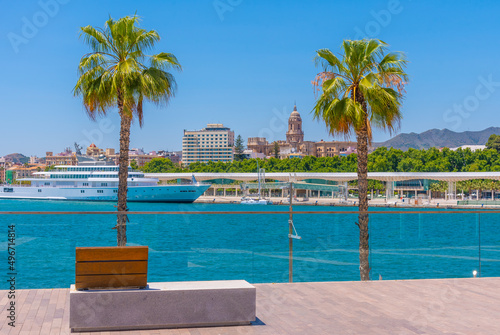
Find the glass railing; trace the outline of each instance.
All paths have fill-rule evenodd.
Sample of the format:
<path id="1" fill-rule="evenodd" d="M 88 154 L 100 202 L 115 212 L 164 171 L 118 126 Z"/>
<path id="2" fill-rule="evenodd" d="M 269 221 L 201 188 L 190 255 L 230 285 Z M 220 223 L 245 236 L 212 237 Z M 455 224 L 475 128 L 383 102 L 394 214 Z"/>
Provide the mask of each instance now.
<path id="1" fill-rule="evenodd" d="M 195 205 L 169 205 L 167 212 L 162 205 L 150 207 L 147 212 L 130 210 L 127 228 L 128 245 L 145 245 L 149 247 L 148 281 L 183 281 L 244 279 L 252 283 L 289 282 L 291 262 L 293 282 L 359 280 L 359 231 L 355 223 L 358 219 L 357 207 L 299 206 L 293 212 L 294 234 L 302 239 L 292 239 L 292 253 L 290 249 L 288 207 L 284 206 Z M 476 270 L 478 276 L 500 276 L 500 211 L 434 210 L 381 208 L 370 211 L 369 218 L 371 280 L 471 277 Z M 58 211 L 46 212 L 56 207 L 46 202 L 37 202 L 31 209 L 38 212 L 6 212 L 3 205 L 0 214 L 3 229 L 0 235 L 0 252 L 6 260 L 0 264 L 0 272 L 6 276 L 9 271 L 8 259 L 9 227 L 13 226 L 15 231 L 15 266 L 18 288 L 48 288 L 67 287 L 74 282 L 75 246 L 116 246 L 116 212 L 109 211 L 110 205 L 94 204 L 93 208 L 104 212 L 91 212 L 83 205 L 76 203 L 71 213 Z M 2 282 L 0 289 L 7 289 L 7 282 Z"/>

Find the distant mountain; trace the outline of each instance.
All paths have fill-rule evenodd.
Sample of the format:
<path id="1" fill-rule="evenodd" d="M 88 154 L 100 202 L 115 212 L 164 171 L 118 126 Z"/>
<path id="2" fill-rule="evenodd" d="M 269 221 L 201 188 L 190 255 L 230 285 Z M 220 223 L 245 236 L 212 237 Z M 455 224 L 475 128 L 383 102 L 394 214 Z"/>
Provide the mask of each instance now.
<path id="1" fill-rule="evenodd" d="M 481 131 L 474 131 L 456 132 L 446 129 L 432 129 L 419 134 L 415 133 L 402 133 L 384 142 L 374 142 L 372 147 L 384 147 L 404 150 L 408 150 L 408 148 L 423 149 L 427 149 L 431 147 L 445 147 L 452 148 L 464 145 L 485 145 L 491 134 L 500 134 L 500 127 L 490 127 Z"/>
<path id="2" fill-rule="evenodd" d="M 18 153 L 15 153 L 4 156 L 3 157 L 5 158 L 6 162 L 11 162 L 19 164 L 29 163 L 30 159 L 30 158 L 23 155 L 23 154 Z"/>

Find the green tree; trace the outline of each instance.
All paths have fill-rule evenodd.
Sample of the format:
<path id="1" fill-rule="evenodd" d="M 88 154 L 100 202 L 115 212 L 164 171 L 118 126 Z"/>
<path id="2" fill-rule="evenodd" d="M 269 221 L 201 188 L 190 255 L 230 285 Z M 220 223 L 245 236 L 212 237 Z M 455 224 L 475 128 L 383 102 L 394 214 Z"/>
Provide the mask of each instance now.
<path id="1" fill-rule="evenodd" d="M 440 181 L 438 182 L 434 182 L 430 184 L 429 188 L 431 192 L 437 193 L 440 195 L 441 193 L 445 193 L 448 189 L 448 183 L 444 181 Z"/>
<path id="2" fill-rule="evenodd" d="M 155 30 L 146 31 L 138 26 L 139 17 L 135 16 L 127 16 L 117 20 L 109 19 L 105 24 L 104 28 L 96 28 L 89 26 L 81 27 L 81 36 L 91 50 L 81 58 L 78 68 L 80 76 L 74 88 L 74 94 L 83 98 L 83 105 L 90 118 L 94 120 L 101 115 L 105 115 L 116 106 L 121 120 L 120 130 L 119 175 L 118 200 L 117 210 L 121 212 L 127 211 L 127 184 L 129 155 L 130 131 L 132 120 L 136 117 L 141 127 L 143 123 L 143 101 L 149 101 L 158 105 L 166 105 L 175 92 L 176 84 L 174 77 L 168 71 L 172 69 L 180 70 L 181 66 L 173 54 L 163 52 L 152 55 L 147 54 L 161 38 Z M 126 215 L 120 214 L 117 218 L 117 245 L 122 246 L 127 244 L 126 233 Z"/>
<path id="3" fill-rule="evenodd" d="M 275 158 L 279 159 L 280 151 L 280 147 L 278 142 L 276 141 L 275 140 L 273 147 L 274 158 Z"/>
<path id="4" fill-rule="evenodd" d="M 392 131 L 398 127 L 401 117 L 400 107 L 407 78 L 404 68 L 407 63 L 402 53 L 387 53 L 387 44 L 379 40 L 374 39 L 368 40 L 344 41 L 341 48 L 343 53 L 340 58 L 328 49 L 318 50 L 316 59 L 317 64 L 322 66 L 322 72 L 316 77 L 315 85 L 321 92 L 313 110 L 315 119 L 324 121 L 330 134 L 349 136 L 353 131 L 357 138 L 357 169 L 359 193 L 359 215 L 357 224 L 359 228 L 359 243 L 360 277 L 362 281 L 370 279 L 369 250 L 367 182 L 368 148 L 372 138 L 372 128 L 376 127 Z"/>
<path id="5" fill-rule="evenodd" d="M 150 161 L 145 164 L 142 168 L 142 171 L 146 173 L 162 173 L 175 172 L 178 170 L 174 163 L 169 159 L 168 158 L 158 157 L 159 158 L 154 158 Z"/>
<path id="6" fill-rule="evenodd" d="M 234 157 L 236 161 L 242 161 L 245 157 L 243 153 L 244 151 L 244 142 L 241 136 L 242 135 L 238 135 L 235 142 L 235 148 L 234 146 L 235 153 Z"/>
<path id="7" fill-rule="evenodd" d="M 136 160 L 135 159 L 131 161 L 130 166 L 133 170 L 139 170 L 139 167 Z"/>
<path id="8" fill-rule="evenodd" d="M 459 181 L 457 184 L 457 189 L 461 190 L 461 193 L 465 194 L 467 191 L 467 195 L 469 196 L 473 193 L 471 191 L 473 187 L 473 181 L 471 180 L 466 180 L 464 181 Z"/>
<path id="9" fill-rule="evenodd" d="M 500 135 L 492 134 L 489 138 L 486 144 L 486 148 L 489 149 L 494 149 L 499 152 L 500 148 Z"/>

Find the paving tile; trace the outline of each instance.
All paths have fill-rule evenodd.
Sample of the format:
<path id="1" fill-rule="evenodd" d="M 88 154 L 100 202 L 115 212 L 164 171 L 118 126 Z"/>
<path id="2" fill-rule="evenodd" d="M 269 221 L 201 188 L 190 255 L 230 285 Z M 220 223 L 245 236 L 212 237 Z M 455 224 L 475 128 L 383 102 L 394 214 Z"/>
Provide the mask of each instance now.
<path id="1" fill-rule="evenodd" d="M 393 281 L 270 284 L 257 284 L 257 314 L 258 320 L 254 325 L 231 327 L 211 327 L 188 329 L 162 329 L 88 333 L 92 335 L 224 335 L 253 334 L 263 335 L 288 334 L 396 334 L 403 335 L 426 334 L 500 334 L 500 278 L 471 278 L 469 279 L 448 279 Z M 7 326 L 5 305 L 8 301 L 6 291 L 0 291 L 0 314 L 2 318 L 0 325 L 0 335 L 70 335 L 69 322 L 69 289 L 41 289 L 39 290 L 18 290 L 16 304 L 18 311 L 15 329 Z"/>

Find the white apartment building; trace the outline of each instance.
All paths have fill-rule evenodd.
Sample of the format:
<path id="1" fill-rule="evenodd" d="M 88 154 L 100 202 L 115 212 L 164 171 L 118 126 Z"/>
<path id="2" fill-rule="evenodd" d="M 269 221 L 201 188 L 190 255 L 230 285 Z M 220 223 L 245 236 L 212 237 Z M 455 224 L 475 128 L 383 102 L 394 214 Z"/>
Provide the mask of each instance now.
<path id="1" fill-rule="evenodd" d="M 198 131 L 190 131 L 184 130 L 184 133 L 182 145 L 182 164 L 189 164 L 195 162 L 203 162 L 205 163 L 211 161 L 232 162 L 234 157 L 234 153 L 233 149 L 234 145 L 234 132 L 227 127 L 224 127 L 223 124 L 207 124 L 207 127 Z"/>

